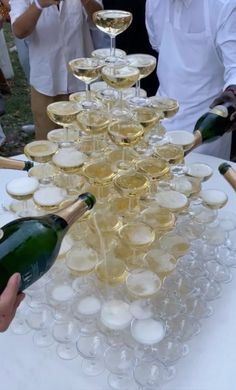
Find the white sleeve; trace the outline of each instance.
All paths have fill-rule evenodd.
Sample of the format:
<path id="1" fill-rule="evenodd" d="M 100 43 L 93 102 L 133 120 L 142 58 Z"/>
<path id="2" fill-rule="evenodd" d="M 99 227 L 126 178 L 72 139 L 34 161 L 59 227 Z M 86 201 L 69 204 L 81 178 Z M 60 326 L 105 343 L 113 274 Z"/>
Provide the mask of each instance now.
<path id="1" fill-rule="evenodd" d="M 236 1 L 230 2 L 225 6 L 224 6 L 218 18 L 218 21 L 216 35 L 216 47 L 224 66 L 224 80 L 225 84 L 224 89 L 233 84 L 236 85 L 236 22 Z"/>
<path id="2" fill-rule="evenodd" d="M 154 2 L 158 3 L 158 0 L 153 0 L 155 1 L 149 0 L 147 0 L 146 4 L 145 17 L 145 21 L 148 34 L 150 43 L 153 49 L 157 51 L 158 52 L 159 51 L 159 47 L 157 41 L 155 31 L 156 31 L 155 26 L 155 13 L 154 8 L 158 5 Z"/>
<path id="3" fill-rule="evenodd" d="M 24 13 L 27 8 L 28 8 L 31 3 L 31 1 L 29 0 L 10 0 L 10 12 L 11 24 L 13 24 L 18 17 L 23 13 Z"/>

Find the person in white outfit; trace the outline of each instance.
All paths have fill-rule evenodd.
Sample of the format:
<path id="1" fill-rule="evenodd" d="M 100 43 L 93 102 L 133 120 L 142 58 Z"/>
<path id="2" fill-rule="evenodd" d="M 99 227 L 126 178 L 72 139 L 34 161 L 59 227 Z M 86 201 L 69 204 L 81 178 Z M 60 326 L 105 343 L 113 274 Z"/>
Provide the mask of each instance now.
<path id="1" fill-rule="evenodd" d="M 178 100 L 180 107 L 179 112 L 172 119 L 164 121 L 167 131 L 176 130 L 186 130 L 192 132 L 198 118 L 208 110 L 209 106 L 214 105 L 215 99 L 222 95 L 224 100 L 226 89 L 232 95 L 236 96 L 236 0 L 146 0 L 146 24 L 151 45 L 159 54 L 157 73 L 160 85 L 157 92 L 158 96 L 167 96 Z M 231 134 L 226 134 L 214 142 L 202 145 L 195 150 L 197 151 L 226 159 L 230 159 L 231 139 Z"/>
<path id="2" fill-rule="evenodd" d="M 68 71 L 68 62 L 72 59 L 79 57 L 89 57 L 94 47 L 92 29 L 95 28 L 91 19 L 93 12 L 102 9 L 102 0 L 97 0 L 11 0 L 10 3 L 11 8 L 10 15 L 13 31 L 16 37 L 27 40 L 29 50 L 30 70 L 31 100 L 31 106 L 36 132 L 36 139 L 45 139 L 48 132 L 57 126 L 48 119 L 46 111 L 47 105 L 55 101 L 68 99 L 69 94 L 85 88 L 84 85 L 71 74 Z"/>

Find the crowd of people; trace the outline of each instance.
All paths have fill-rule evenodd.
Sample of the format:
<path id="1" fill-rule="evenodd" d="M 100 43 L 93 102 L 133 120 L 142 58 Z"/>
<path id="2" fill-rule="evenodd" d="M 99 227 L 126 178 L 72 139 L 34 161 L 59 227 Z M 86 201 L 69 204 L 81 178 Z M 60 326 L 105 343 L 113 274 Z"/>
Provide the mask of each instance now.
<path id="1" fill-rule="evenodd" d="M 70 93 L 82 90 L 82 84 L 67 72 L 67 64 L 70 59 L 81 57 L 88 57 L 95 46 L 95 36 L 98 32 L 92 22 L 92 13 L 103 8 L 121 9 L 133 12 L 133 23 L 126 32 L 117 37 L 117 46 L 129 53 L 150 53 L 158 59 L 157 71 L 141 84 L 147 91 L 148 95 L 168 96 L 177 100 L 180 106 L 179 112 L 165 123 L 166 131 L 183 130 L 192 131 L 198 118 L 211 107 L 229 101 L 236 107 L 236 0 L 95 0 L 11 0 L 8 5 L 12 28 L 22 65 L 31 88 L 31 106 L 36 132 L 36 139 L 45 139 L 48 131 L 56 127 L 46 115 L 46 107 L 51 102 L 67 99 Z M 0 330 L 4 330 L 11 319 L 23 295 L 16 295 L 16 277 L 15 275 L 0 298 Z M 230 160 L 230 155 L 232 134 L 229 132 L 219 139 L 200 147 L 197 151 Z M 232 118 L 232 131 L 236 126 L 235 114 Z M 106 43 L 100 35 L 100 48 Z M 9 290 L 13 293 L 8 300 Z"/>

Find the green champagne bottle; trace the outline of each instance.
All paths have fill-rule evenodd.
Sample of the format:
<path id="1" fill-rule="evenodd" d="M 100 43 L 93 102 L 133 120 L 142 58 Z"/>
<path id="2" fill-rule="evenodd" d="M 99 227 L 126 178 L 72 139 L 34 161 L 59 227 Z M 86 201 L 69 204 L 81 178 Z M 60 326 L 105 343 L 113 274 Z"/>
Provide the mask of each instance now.
<path id="1" fill-rule="evenodd" d="M 229 163 L 222 163 L 218 168 L 218 170 L 224 177 L 227 181 L 232 187 L 236 192 L 236 172 Z"/>
<path id="2" fill-rule="evenodd" d="M 0 239 L 0 294 L 4 289 L 8 280 L 13 273 L 18 272 L 21 274 L 21 284 L 19 290 L 20 292 L 29 286 L 46 273 L 53 264 L 58 254 L 62 240 L 71 225 L 88 210 L 92 208 L 96 201 L 94 196 L 89 193 L 84 193 L 79 196 L 77 200 L 70 205 L 60 210 L 54 214 L 50 214 L 39 217 L 28 217 L 17 219 L 9 223 L 2 227 L 2 237 Z"/>
<path id="3" fill-rule="evenodd" d="M 207 142 L 211 142 L 215 140 L 225 134 L 228 130 L 230 123 L 230 118 L 235 110 L 231 103 L 227 102 L 223 104 L 216 106 L 200 117 L 196 123 L 193 131 L 195 140 L 192 149 L 193 149 L 203 143 Z"/>
<path id="4" fill-rule="evenodd" d="M 0 169 L 7 169 L 22 170 L 27 171 L 34 166 L 34 163 L 30 161 L 24 161 L 15 159 L 7 158 L 0 156 Z"/>

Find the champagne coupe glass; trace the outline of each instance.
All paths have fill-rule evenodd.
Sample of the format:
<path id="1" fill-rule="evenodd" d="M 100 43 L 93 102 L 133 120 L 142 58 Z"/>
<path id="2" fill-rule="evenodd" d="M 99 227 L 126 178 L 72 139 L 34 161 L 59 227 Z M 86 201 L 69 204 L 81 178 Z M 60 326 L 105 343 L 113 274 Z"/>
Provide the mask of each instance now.
<path id="1" fill-rule="evenodd" d="M 11 197 L 16 200 L 21 201 L 22 201 L 22 207 L 19 212 L 18 210 L 18 215 L 21 217 L 25 217 L 34 215 L 35 211 L 34 209 L 29 206 L 27 201 L 33 197 L 33 195 L 38 188 L 39 184 L 38 180 L 32 177 L 20 177 L 22 178 L 17 178 L 12 180 L 7 183 L 6 187 L 6 191 L 10 197 Z"/>
<path id="2" fill-rule="evenodd" d="M 54 279 L 49 283 L 45 287 L 47 301 L 49 305 L 53 308 L 53 316 L 57 323 L 63 322 L 61 323 L 67 322 L 70 317 L 70 307 L 74 297 L 76 293 L 72 286 L 71 279 L 64 275 Z"/>
<path id="3" fill-rule="evenodd" d="M 50 307 L 44 304 L 43 306 L 42 304 L 37 307 L 33 308 L 30 309 L 27 315 L 26 321 L 30 328 L 34 330 L 35 330 L 35 332 L 33 338 L 35 344 L 41 347 L 48 347 L 54 343 L 55 342 L 51 334 L 51 326 L 53 322 L 53 318 L 52 313 Z"/>
<path id="4" fill-rule="evenodd" d="M 103 158 L 98 160 L 93 160 L 93 161 L 86 164 L 83 168 L 83 173 L 88 180 L 92 185 L 96 186 L 97 190 L 96 193 L 97 193 L 97 197 L 96 198 L 101 201 L 104 195 L 103 190 L 105 186 L 110 185 L 115 175 L 112 168 L 111 164 L 109 162 L 105 162 Z"/>
<path id="5" fill-rule="evenodd" d="M 87 159 L 87 156 L 69 143 L 63 145 L 63 147 L 59 149 L 52 159 L 52 162 L 56 168 L 57 168 L 61 171 L 67 174 L 74 174 L 80 172 L 82 167 Z"/>
<path id="6" fill-rule="evenodd" d="M 140 206 L 139 201 L 141 196 L 145 195 L 149 190 L 150 184 L 148 178 L 144 175 L 134 171 L 125 173 L 117 174 L 114 179 L 114 186 L 117 191 L 124 197 L 129 198 L 127 213 L 131 215 L 135 213 L 140 210 Z"/>
<path id="7" fill-rule="evenodd" d="M 72 276 L 78 277 L 82 277 L 87 275 L 91 273 L 95 268 L 98 262 L 98 256 L 97 252 L 88 246 L 86 246 L 83 242 L 84 246 L 78 245 L 74 245 L 71 249 L 71 250 L 67 252 L 66 257 L 66 265 L 70 272 Z M 86 283 L 86 280 L 84 280 L 84 283 Z"/>
<path id="8" fill-rule="evenodd" d="M 36 178 L 39 182 L 39 184 L 43 185 L 47 185 L 53 182 L 53 178 L 55 177 L 58 172 L 56 168 L 53 164 L 49 163 L 41 163 L 32 167 L 28 172 L 28 176 Z"/>
<path id="9" fill-rule="evenodd" d="M 152 200 L 157 190 L 158 184 L 158 180 L 161 180 L 164 176 L 169 174 L 170 170 L 170 166 L 168 162 L 166 160 L 159 158 L 149 157 L 137 161 L 136 163 L 137 171 L 146 175 L 147 175 L 150 181 L 150 194 L 146 196 L 148 200 Z"/>
<path id="10" fill-rule="evenodd" d="M 116 53 L 115 48 L 115 37 L 124 31 L 128 28 L 132 21 L 133 17 L 131 13 L 127 11 L 117 10 L 103 10 L 93 13 L 93 21 L 97 28 L 104 32 L 104 33 L 109 35 L 110 39 L 110 56 L 106 58 L 106 62 L 111 63 L 116 63 L 117 61 Z"/>
<path id="11" fill-rule="evenodd" d="M 113 143 L 118 146 L 122 148 L 122 152 L 121 161 L 117 161 L 117 168 L 123 170 L 130 169 L 130 162 L 128 157 L 130 149 L 130 147 L 136 145 L 142 138 L 144 134 L 144 129 L 142 125 L 136 121 L 131 119 L 121 119 L 119 120 L 115 120 L 110 123 L 108 127 L 108 134 Z"/>
<path id="12" fill-rule="evenodd" d="M 49 104 L 47 107 L 47 113 L 51 121 L 64 128 L 65 130 L 65 136 L 62 138 L 66 138 L 66 142 L 73 142 L 69 140 L 72 138 L 70 137 L 69 136 L 69 132 L 70 126 L 75 125 L 76 123 L 76 117 L 80 109 L 76 103 L 71 101 L 59 101 Z"/>
<path id="13" fill-rule="evenodd" d="M 11 323 L 10 328 L 13 333 L 17 335 L 23 335 L 28 333 L 32 330 L 31 329 L 27 323 L 26 321 L 29 308 L 27 304 L 24 300 L 18 308 L 14 317 Z"/>
<path id="14" fill-rule="evenodd" d="M 158 360 L 154 360 L 153 362 L 140 362 L 134 369 L 134 378 L 138 385 L 140 385 L 142 389 L 149 390 L 160 390 L 165 382 L 170 380 L 174 377 L 175 373 L 174 367 L 168 367 Z"/>
<path id="15" fill-rule="evenodd" d="M 105 350 L 104 355 L 105 365 L 110 373 L 108 376 L 108 383 L 112 389 L 119 390 L 127 390 L 131 389 L 133 385 L 132 372 L 133 367 L 135 364 L 136 360 L 134 352 L 132 349 L 124 345 L 114 347 L 112 346 Z"/>
<path id="16" fill-rule="evenodd" d="M 98 318 L 101 308 L 101 299 L 97 295 L 95 290 L 93 296 L 90 290 L 89 293 L 81 296 L 75 300 L 72 306 L 72 311 L 73 315 L 79 322 L 80 332 L 84 335 L 94 334 L 97 330 L 96 326 L 96 322 Z"/>
<path id="17" fill-rule="evenodd" d="M 211 177 L 213 173 L 213 169 L 207 164 L 199 162 L 195 162 L 193 163 L 185 164 L 185 175 L 191 177 L 196 178 L 202 181 L 207 181 Z"/>
<path id="18" fill-rule="evenodd" d="M 145 263 L 147 263 L 150 270 L 156 273 L 160 278 L 162 281 L 168 275 L 172 272 L 173 272 L 176 267 L 177 260 L 172 253 L 168 253 L 166 249 L 154 248 L 149 250 L 146 254 L 144 258 Z"/>
<path id="19" fill-rule="evenodd" d="M 58 342 L 57 349 L 57 353 L 60 358 L 66 360 L 70 360 L 74 359 L 78 356 L 78 352 L 76 346 L 76 342 L 80 334 L 79 329 L 79 324 L 76 320 L 68 318 L 68 319 L 62 322 L 55 322 L 52 329 L 52 335 L 54 339 Z"/>
<path id="20" fill-rule="evenodd" d="M 178 111 L 179 109 L 179 105 L 177 100 L 168 97 L 160 96 L 154 96 L 149 98 L 149 105 L 155 109 L 159 111 L 162 111 L 164 115 L 164 118 L 168 119 L 173 117 Z"/>
<path id="21" fill-rule="evenodd" d="M 184 174 L 185 170 L 184 165 L 184 151 L 182 146 L 176 145 L 169 143 L 164 143 L 166 144 L 158 145 L 155 149 L 153 155 L 167 160 L 171 166 L 171 170 L 173 174 L 180 175 Z"/>
<path id="22" fill-rule="evenodd" d="M 93 152 L 97 151 L 96 143 L 98 137 L 106 133 L 110 122 L 110 119 L 109 114 L 98 109 L 89 109 L 81 112 L 77 115 L 77 121 L 81 129 L 90 136 L 91 136 L 92 142 L 92 146 Z M 79 147 L 80 143 L 78 146 Z"/>
<path id="23" fill-rule="evenodd" d="M 152 360 L 156 359 L 157 354 L 156 353 L 156 347 L 161 340 L 163 340 L 166 334 L 166 327 L 165 322 L 157 317 L 153 318 L 139 319 L 133 319 L 131 325 L 130 330 L 132 338 L 136 341 L 135 354 L 138 360 L 151 362 Z"/>
<path id="24" fill-rule="evenodd" d="M 91 53 L 91 56 L 97 58 L 98 58 L 105 61 L 110 55 L 111 53 L 111 49 L 109 48 L 100 48 L 95 50 L 94 49 Z M 116 58 L 120 58 L 124 59 L 126 56 L 126 52 L 123 50 L 116 48 L 114 49 L 115 53 L 114 54 Z"/>
<path id="25" fill-rule="evenodd" d="M 190 150 L 194 144 L 194 134 L 186 131 L 180 130 L 178 131 L 172 131 L 168 132 L 167 137 L 168 142 L 174 145 L 176 145 L 182 147 L 185 153 Z"/>
<path id="26" fill-rule="evenodd" d="M 37 190 L 33 195 L 33 200 L 36 206 L 41 210 L 48 212 L 58 209 L 67 198 L 67 191 L 64 189 L 53 185 L 49 185 L 49 186 L 42 187 Z"/>
<path id="27" fill-rule="evenodd" d="M 58 145 L 50 141 L 46 140 L 40 140 L 38 141 L 33 141 L 27 144 L 24 148 L 24 154 L 31 160 L 40 163 L 45 163 L 51 161 L 52 157 L 56 152 L 58 149 Z"/>
<path id="28" fill-rule="evenodd" d="M 78 141 L 80 134 L 79 130 L 72 126 L 68 126 L 69 130 L 68 132 L 64 130 L 66 129 L 65 128 L 61 128 L 52 130 L 47 133 L 47 139 L 52 142 L 56 143 L 59 147 L 68 142 L 74 143 L 77 141 Z"/>
<path id="29" fill-rule="evenodd" d="M 138 80 L 139 76 L 139 69 L 128 65 L 120 66 L 113 66 L 105 66 L 102 68 L 101 75 L 104 81 L 111 87 L 118 90 L 119 94 L 119 98 L 118 107 L 114 107 L 111 111 L 111 115 L 130 115 L 129 109 L 125 109 L 122 99 L 122 89 L 131 87 Z"/>
<path id="30" fill-rule="evenodd" d="M 155 70 L 156 64 L 156 59 L 154 56 L 147 54 L 143 54 L 139 53 L 137 54 L 131 54 L 126 57 L 126 60 L 128 64 L 135 67 L 139 69 L 140 74 L 138 80 L 136 81 L 136 85 L 135 96 L 129 99 L 129 102 L 136 105 L 137 106 L 142 106 L 147 105 L 147 99 L 140 96 L 140 80 L 148 76 Z"/>
<path id="31" fill-rule="evenodd" d="M 103 302 L 100 314 L 100 323 L 103 328 L 105 333 L 107 336 L 107 342 L 111 345 L 115 346 L 122 345 L 124 341 L 124 330 L 128 329 L 131 323 L 133 317 L 130 311 L 130 304 L 121 299 L 107 299 Z"/>
<path id="32" fill-rule="evenodd" d="M 86 89 L 86 99 L 81 101 L 80 103 L 83 109 L 99 108 L 97 102 L 92 100 L 91 97 L 90 84 L 99 78 L 101 74 L 101 70 L 104 64 L 104 61 L 97 58 L 77 58 L 69 61 L 68 65 L 70 70 L 76 78 L 85 83 Z"/>
<path id="33" fill-rule="evenodd" d="M 88 376 L 95 376 L 100 374 L 104 371 L 105 367 L 103 356 L 105 350 L 107 345 L 105 337 L 99 333 L 95 333 L 95 334 L 87 336 L 80 336 L 76 343 L 79 354 L 83 357 L 82 364 L 82 369 L 84 374 Z"/>

